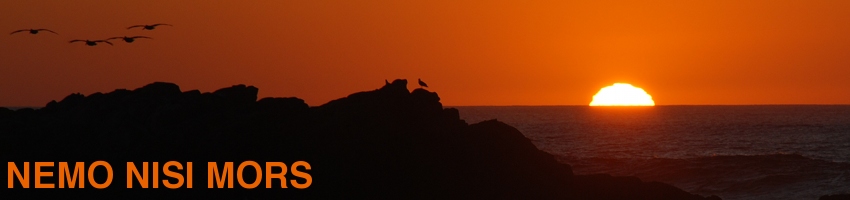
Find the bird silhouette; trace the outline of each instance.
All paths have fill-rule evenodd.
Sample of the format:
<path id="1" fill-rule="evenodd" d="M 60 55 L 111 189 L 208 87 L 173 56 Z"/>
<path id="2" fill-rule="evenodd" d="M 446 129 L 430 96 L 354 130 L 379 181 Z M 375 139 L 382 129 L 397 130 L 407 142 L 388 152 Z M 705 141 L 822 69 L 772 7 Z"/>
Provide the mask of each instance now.
<path id="1" fill-rule="evenodd" d="M 98 42 L 99 43 L 101 42 L 106 43 L 110 45 L 114 45 L 113 44 L 105 40 L 73 40 L 68 43 L 81 42 L 85 42 L 86 45 L 91 46 L 96 46 Z"/>
<path id="2" fill-rule="evenodd" d="M 107 41 L 110 40 L 117 39 L 121 39 L 127 43 L 131 43 L 135 41 L 136 38 L 143 38 L 152 39 L 152 38 L 145 36 L 136 36 L 130 37 L 124 36 L 122 37 L 114 37 L 106 39 Z"/>
<path id="3" fill-rule="evenodd" d="M 389 81 L 385 79 L 385 85 L 390 85 L 390 82 Z"/>
<path id="4" fill-rule="evenodd" d="M 428 87 L 428 85 L 420 79 L 418 79 L 418 83 L 420 86 L 421 87 Z"/>
<path id="5" fill-rule="evenodd" d="M 167 24 L 163 24 L 159 23 L 161 24 L 144 25 L 136 25 L 128 27 L 127 29 L 131 29 L 136 27 L 140 27 L 144 29 L 142 30 L 152 30 L 156 28 L 158 26 L 163 25 L 172 26 L 174 25 Z"/>
<path id="6" fill-rule="evenodd" d="M 45 31 L 53 33 L 58 35 L 59 34 L 51 30 L 45 29 L 22 29 L 10 33 L 10 35 L 20 32 L 27 31 L 31 34 L 37 34 L 41 31 Z"/>

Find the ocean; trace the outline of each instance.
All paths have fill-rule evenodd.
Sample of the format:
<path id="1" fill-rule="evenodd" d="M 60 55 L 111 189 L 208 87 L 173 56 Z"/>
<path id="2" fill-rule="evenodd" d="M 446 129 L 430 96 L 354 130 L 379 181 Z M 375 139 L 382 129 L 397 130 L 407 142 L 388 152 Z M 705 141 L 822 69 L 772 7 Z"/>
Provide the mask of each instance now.
<path id="1" fill-rule="evenodd" d="M 719 196 L 725 200 L 816 199 L 827 194 L 850 193 L 850 106 L 788 105 L 760 105 L 756 106 L 671 106 L 635 107 L 543 106 L 483 106 L 457 107 L 462 118 L 469 123 L 476 123 L 484 120 L 497 119 L 517 128 L 540 149 L 555 155 L 558 160 L 571 165 L 576 174 L 608 173 L 617 176 L 636 176 L 645 181 L 657 181 L 671 184 L 695 194 Z"/>

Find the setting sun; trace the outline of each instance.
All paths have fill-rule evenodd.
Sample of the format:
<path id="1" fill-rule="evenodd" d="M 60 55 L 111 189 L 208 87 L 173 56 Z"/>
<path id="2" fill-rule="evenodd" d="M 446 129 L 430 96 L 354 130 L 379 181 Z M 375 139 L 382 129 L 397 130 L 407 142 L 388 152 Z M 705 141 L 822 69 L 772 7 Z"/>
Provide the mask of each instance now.
<path id="1" fill-rule="evenodd" d="M 594 96 L 590 106 L 654 106 L 655 104 L 651 96 L 642 89 L 626 83 L 616 83 L 611 86 L 604 87 Z"/>

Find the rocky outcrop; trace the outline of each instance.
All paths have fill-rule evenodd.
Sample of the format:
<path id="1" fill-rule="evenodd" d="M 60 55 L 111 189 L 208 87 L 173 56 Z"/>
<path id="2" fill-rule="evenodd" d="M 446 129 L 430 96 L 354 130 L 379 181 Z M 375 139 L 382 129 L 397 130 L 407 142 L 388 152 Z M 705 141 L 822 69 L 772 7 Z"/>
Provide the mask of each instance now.
<path id="1" fill-rule="evenodd" d="M 834 195 L 828 195 L 822 196 L 818 199 L 821 200 L 850 200 L 850 194 L 836 194 Z"/>
<path id="2" fill-rule="evenodd" d="M 376 90 L 356 93 L 312 108 L 297 98 L 265 98 L 257 100 L 258 89 L 252 86 L 238 85 L 208 93 L 193 90 L 184 92 L 175 84 L 158 82 L 133 90 L 120 90 L 89 95 L 73 94 L 58 102 L 52 101 L 42 109 L 0 110 L 0 149 L 6 161 L 51 161 L 86 162 L 104 160 L 114 164 L 116 186 L 103 190 L 90 189 L 60 190 L 7 189 L 2 192 L 3 196 L 24 195 L 30 199 L 76 195 L 107 199 L 134 198 L 158 199 L 163 198 L 222 199 L 265 198 L 330 199 L 391 198 L 410 199 L 714 199 L 691 194 L 664 183 L 644 182 L 635 177 L 613 177 L 606 175 L 574 175 L 569 165 L 559 163 L 549 154 L 539 150 L 515 128 L 494 119 L 470 125 L 460 119 L 457 109 L 443 108 L 438 95 L 423 89 L 407 90 L 407 80 L 396 80 Z M 240 162 L 247 160 L 291 163 L 300 160 L 310 162 L 313 182 L 308 189 L 206 189 L 206 162 Z M 122 162 L 164 161 L 196 162 L 194 189 L 125 189 L 123 183 L 127 183 Z M 287 179 L 303 181 L 300 177 L 287 175 Z M 251 180 L 257 175 L 249 172 L 245 178 Z"/>

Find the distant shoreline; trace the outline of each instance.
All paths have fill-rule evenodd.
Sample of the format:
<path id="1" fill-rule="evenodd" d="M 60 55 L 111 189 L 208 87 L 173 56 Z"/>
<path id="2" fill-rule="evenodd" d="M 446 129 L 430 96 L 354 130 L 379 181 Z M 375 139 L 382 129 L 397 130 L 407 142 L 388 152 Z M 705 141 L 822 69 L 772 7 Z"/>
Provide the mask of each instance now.
<path id="1" fill-rule="evenodd" d="M 43 108 L 43 107 L 27 106 L 16 106 L 12 107 L 4 107 L 7 108 L 11 110 L 16 110 L 28 108 L 37 109 Z M 4 106 L 0 106 L 1 107 L 2 107 Z"/>

